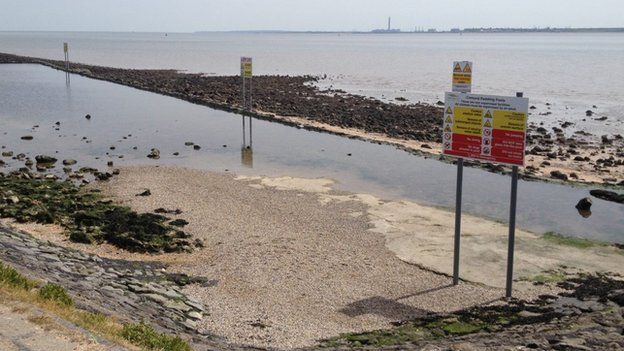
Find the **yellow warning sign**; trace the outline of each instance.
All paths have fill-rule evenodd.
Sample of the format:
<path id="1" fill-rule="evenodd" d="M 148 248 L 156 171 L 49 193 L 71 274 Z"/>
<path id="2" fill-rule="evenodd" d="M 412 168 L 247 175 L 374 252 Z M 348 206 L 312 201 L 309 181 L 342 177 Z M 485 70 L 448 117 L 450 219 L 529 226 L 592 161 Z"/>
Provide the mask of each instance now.
<path id="1" fill-rule="evenodd" d="M 450 116 L 446 118 L 445 123 L 450 124 L 454 123 L 453 122 L 453 121 Z"/>
<path id="2" fill-rule="evenodd" d="M 478 108 L 464 107 L 456 107 L 455 111 L 455 115 L 454 122 L 452 129 L 453 133 L 461 134 L 465 135 L 482 136 L 482 118 L 483 110 Z"/>
<path id="3" fill-rule="evenodd" d="M 491 121 L 487 121 L 484 123 L 484 127 L 491 128 L 492 126 L 493 125 L 489 122 Z"/>
<path id="4" fill-rule="evenodd" d="M 444 130 L 446 132 L 452 132 L 451 126 L 447 125 Z"/>
<path id="5" fill-rule="evenodd" d="M 487 110 L 486 115 L 485 113 L 485 118 L 489 118 L 490 120 L 492 117 L 492 115 L 490 111 L 491 110 Z"/>
<path id="6" fill-rule="evenodd" d="M 526 132 L 527 114 L 523 112 L 510 111 L 502 110 L 495 110 L 494 115 L 494 128 L 509 131 Z"/>
<path id="7" fill-rule="evenodd" d="M 241 75 L 245 78 L 252 78 L 252 58 L 248 57 L 241 57 Z"/>
<path id="8" fill-rule="evenodd" d="M 451 108 L 452 107 L 448 107 L 446 111 L 446 114 L 453 114 L 453 112 Z"/>
<path id="9" fill-rule="evenodd" d="M 462 92 L 466 93 L 471 92 L 472 78 L 472 62 L 466 61 L 456 61 L 453 63 L 452 86 L 452 92 Z"/>

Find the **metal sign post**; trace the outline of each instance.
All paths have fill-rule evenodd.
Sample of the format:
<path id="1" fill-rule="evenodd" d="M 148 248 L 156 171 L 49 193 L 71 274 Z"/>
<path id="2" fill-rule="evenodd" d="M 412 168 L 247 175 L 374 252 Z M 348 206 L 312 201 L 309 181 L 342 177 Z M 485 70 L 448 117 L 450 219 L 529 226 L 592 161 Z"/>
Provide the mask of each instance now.
<path id="1" fill-rule="evenodd" d="M 251 57 L 241 57 L 240 65 L 242 81 L 242 105 L 244 112 L 253 111 L 253 87 L 252 78 L 253 76 L 252 59 Z M 249 116 L 249 142 L 247 145 L 245 120 L 246 118 L 244 113 L 242 119 L 243 135 L 243 147 L 252 148 L 252 118 L 253 117 Z"/>
<path id="2" fill-rule="evenodd" d="M 454 242 L 453 271 L 453 285 L 459 285 L 459 270 L 460 250 L 461 228 L 462 186 L 463 188 L 463 158 L 458 158 L 457 163 L 457 174 L 456 197 L 455 229 Z M 472 62 L 466 61 L 458 61 L 453 63 L 452 92 L 471 92 L 472 75 L 473 67 Z M 443 140 L 443 142 L 448 142 L 447 140 Z"/>
<path id="3" fill-rule="evenodd" d="M 459 285 L 461 223 L 463 168 L 464 158 L 496 163 L 506 164 L 512 167 L 507 267 L 506 284 L 506 297 L 510 298 L 512 294 L 515 241 L 518 176 L 518 167 L 524 165 L 529 100 L 524 98 L 522 93 L 517 93 L 516 97 L 470 94 L 472 78 L 472 64 L 466 61 L 453 63 L 453 92 L 445 93 L 445 101 L 443 129 L 443 154 L 457 157 L 457 179 L 453 269 L 453 285 Z"/>
<path id="4" fill-rule="evenodd" d="M 509 227 L 508 248 L 507 270 L 506 279 L 506 298 L 512 298 L 513 273 L 515 244 L 515 231 L 517 196 L 518 174 L 518 166 L 512 166 L 512 178 L 511 185 L 510 206 Z M 523 97 L 522 91 L 515 94 L 518 97 Z"/>
<path id="5" fill-rule="evenodd" d="M 67 42 L 64 42 L 63 44 L 64 56 L 65 61 L 66 79 L 66 84 L 69 84 L 70 78 L 69 72 L 70 68 L 69 57 L 68 51 L 69 51 Z"/>

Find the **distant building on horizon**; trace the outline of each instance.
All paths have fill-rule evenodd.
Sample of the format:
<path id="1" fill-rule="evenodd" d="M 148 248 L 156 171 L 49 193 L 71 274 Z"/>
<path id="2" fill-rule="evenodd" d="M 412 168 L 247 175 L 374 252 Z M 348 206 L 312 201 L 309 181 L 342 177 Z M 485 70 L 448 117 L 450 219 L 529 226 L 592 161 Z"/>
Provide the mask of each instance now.
<path id="1" fill-rule="evenodd" d="M 391 26 L 391 17 L 388 17 L 387 29 L 375 29 L 370 32 L 377 33 L 397 33 L 402 31 L 399 29 L 392 29 Z"/>

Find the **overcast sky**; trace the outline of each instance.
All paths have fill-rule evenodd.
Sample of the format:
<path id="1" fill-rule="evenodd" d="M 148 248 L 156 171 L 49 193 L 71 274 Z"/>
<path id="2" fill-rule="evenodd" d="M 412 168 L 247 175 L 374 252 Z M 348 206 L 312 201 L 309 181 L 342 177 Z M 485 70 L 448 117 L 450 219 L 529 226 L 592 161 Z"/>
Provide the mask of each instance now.
<path id="1" fill-rule="evenodd" d="M 385 27 L 388 15 L 392 17 L 393 27 L 409 30 L 419 27 L 444 29 L 474 27 L 532 27 L 536 26 L 577 27 L 624 27 L 624 0 L 388 0 L 51 0 L 0 0 L 0 30 L 81 31 L 151 31 L 174 32 L 245 30 L 367 30 Z"/>

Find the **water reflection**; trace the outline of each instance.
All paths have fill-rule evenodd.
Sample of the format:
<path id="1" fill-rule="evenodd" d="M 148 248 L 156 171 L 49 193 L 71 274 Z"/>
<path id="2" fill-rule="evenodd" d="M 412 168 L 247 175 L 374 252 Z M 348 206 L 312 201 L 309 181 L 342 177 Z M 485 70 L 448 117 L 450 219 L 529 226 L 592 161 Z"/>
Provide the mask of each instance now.
<path id="1" fill-rule="evenodd" d="M 253 168 L 253 136 L 252 127 L 253 129 L 252 121 L 252 117 L 242 116 L 242 136 L 241 157 L 241 161 L 242 165 L 249 168 Z"/>

